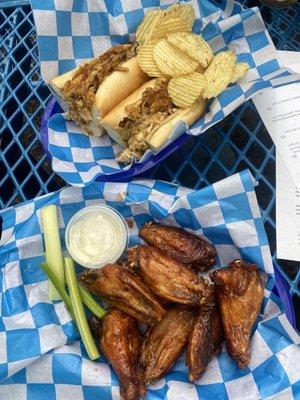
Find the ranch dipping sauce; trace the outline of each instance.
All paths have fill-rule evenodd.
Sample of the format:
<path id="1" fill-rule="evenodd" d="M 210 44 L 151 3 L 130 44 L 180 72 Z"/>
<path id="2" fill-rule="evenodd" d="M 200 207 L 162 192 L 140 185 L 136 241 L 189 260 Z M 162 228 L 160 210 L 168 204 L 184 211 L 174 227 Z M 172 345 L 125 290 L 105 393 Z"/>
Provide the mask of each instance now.
<path id="1" fill-rule="evenodd" d="M 72 217 L 67 226 L 65 236 L 66 247 L 71 257 L 79 264 L 88 268 L 99 268 L 107 264 L 116 262 L 122 256 L 127 244 L 128 234 L 125 221 L 122 216 L 111 207 L 103 205 L 96 205 L 84 208 L 78 212 Z"/>

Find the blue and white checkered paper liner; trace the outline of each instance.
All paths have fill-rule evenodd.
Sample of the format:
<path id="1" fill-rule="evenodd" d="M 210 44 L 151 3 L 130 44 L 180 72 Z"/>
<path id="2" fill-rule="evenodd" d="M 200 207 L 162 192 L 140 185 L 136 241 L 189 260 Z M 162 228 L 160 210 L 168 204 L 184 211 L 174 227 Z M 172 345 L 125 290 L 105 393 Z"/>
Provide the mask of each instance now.
<path id="1" fill-rule="evenodd" d="M 13 400 L 104 400 L 119 399 L 118 379 L 103 357 L 97 362 L 89 361 L 72 322 L 62 302 L 50 303 L 48 296 L 46 278 L 39 266 L 43 259 L 43 233 L 41 227 L 40 213 L 42 206 L 55 203 L 59 208 L 59 219 L 62 242 L 67 223 L 73 214 L 84 206 L 95 204 L 107 204 L 118 210 L 129 223 L 130 245 L 139 243 L 138 230 L 145 222 L 153 219 L 163 223 L 181 226 L 204 237 L 214 243 L 218 254 L 218 265 L 223 267 L 238 256 L 258 264 L 265 275 L 266 285 L 262 313 L 260 321 L 251 341 L 251 362 L 248 368 L 240 370 L 223 349 L 222 354 L 213 359 L 204 375 L 195 385 L 188 383 L 184 357 L 180 358 L 170 373 L 148 389 L 147 400 L 210 400 L 214 398 L 219 400 L 264 399 L 268 398 L 289 400 L 300 396 L 300 338 L 289 323 L 284 312 L 284 306 L 272 291 L 274 279 L 270 252 L 254 190 L 254 180 L 247 170 L 200 190 L 195 191 L 159 181 L 137 180 L 130 183 L 97 183 L 84 188 L 67 188 L 1 212 L 4 222 L 2 239 L 0 243 L 0 302 L 1 306 L 0 329 L 0 399 Z"/>
<path id="2" fill-rule="evenodd" d="M 32 0 L 32 4 L 37 32 L 42 74 L 46 82 L 52 78 L 73 68 L 85 60 L 96 56 L 116 43 L 124 43 L 134 39 L 134 34 L 145 13 L 156 7 L 165 7 L 173 1 L 145 0 L 108 0 L 104 1 L 86 0 Z M 216 52 L 228 49 L 233 50 L 239 61 L 247 61 L 251 69 L 240 84 L 234 84 L 212 102 L 205 115 L 192 126 L 188 133 L 198 135 L 214 125 L 260 90 L 269 87 L 300 80 L 300 76 L 279 67 L 276 57 L 276 51 L 262 20 L 259 10 L 255 8 L 242 11 L 241 7 L 231 1 L 222 3 L 223 8 L 227 5 L 225 12 L 207 0 L 194 0 L 190 2 L 194 7 L 197 19 L 194 26 L 194 32 L 202 34 Z M 56 114 L 48 122 L 49 150 L 53 158 L 52 167 L 65 181 L 74 186 L 89 185 L 99 175 L 116 174 L 131 167 L 117 163 L 116 157 L 122 148 L 105 135 L 100 138 L 86 136 L 71 122 L 67 121 L 64 114 Z M 182 123 L 176 127 L 166 147 L 187 129 L 186 125 Z M 154 154 L 149 150 L 138 163 L 147 163 Z M 225 18 L 230 11 L 232 16 Z"/>

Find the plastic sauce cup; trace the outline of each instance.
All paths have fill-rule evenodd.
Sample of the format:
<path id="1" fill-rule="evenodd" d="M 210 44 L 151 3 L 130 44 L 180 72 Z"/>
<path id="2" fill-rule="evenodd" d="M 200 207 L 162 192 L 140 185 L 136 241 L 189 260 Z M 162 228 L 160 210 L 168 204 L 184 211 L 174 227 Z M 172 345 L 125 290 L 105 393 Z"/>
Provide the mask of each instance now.
<path id="1" fill-rule="evenodd" d="M 128 232 L 125 220 L 119 213 L 109 206 L 101 205 L 96 205 L 83 208 L 73 216 L 66 227 L 65 240 L 67 249 L 71 257 L 79 264 L 88 268 L 99 268 L 107 264 L 116 262 L 122 255 L 127 245 L 128 239 Z"/>

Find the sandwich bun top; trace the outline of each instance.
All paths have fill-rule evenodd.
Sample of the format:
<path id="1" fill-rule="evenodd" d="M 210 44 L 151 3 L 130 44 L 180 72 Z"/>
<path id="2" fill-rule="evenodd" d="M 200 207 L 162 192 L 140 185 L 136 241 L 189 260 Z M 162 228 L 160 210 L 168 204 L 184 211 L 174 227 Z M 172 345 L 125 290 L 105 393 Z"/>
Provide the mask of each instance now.
<path id="1" fill-rule="evenodd" d="M 95 106 L 101 113 L 103 117 L 123 100 L 151 78 L 140 69 L 136 57 L 133 57 L 120 66 L 128 71 L 115 71 L 104 79 L 102 83 L 99 86 L 95 98 Z"/>

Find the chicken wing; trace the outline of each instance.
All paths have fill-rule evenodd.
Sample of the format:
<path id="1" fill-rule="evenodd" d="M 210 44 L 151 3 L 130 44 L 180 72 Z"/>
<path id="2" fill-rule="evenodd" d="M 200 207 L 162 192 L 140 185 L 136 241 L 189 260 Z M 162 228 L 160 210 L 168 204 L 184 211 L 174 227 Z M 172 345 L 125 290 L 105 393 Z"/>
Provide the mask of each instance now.
<path id="1" fill-rule="evenodd" d="M 189 370 L 189 379 L 192 383 L 198 380 L 206 369 L 211 359 L 221 351 L 221 345 L 223 340 L 223 336 L 220 318 L 215 303 L 204 307 L 200 307 L 195 317 L 192 329 L 189 337 L 186 360 Z"/>
<path id="2" fill-rule="evenodd" d="M 98 295 L 105 300 L 111 305 L 116 307 L 142 322 L 148 325 L 152 325 L 161 320 L 165 312 L 164 308 L 157 297 L 152 293 L 139 276 L 136 275 L 130 268 L 116 264 L 109 264 L 102 268 L 97 270 L 86 270 L 81 277 L 83 284 L 92 292 Z"/>
<path id="3" fill-rule="evenodd" d="M 104 318 L 103 322 L 102 333 L 100 341 L 100 349 L 112 366 L 118 376 L 120 383 L 120 389 L 121 399 L 126 400 L 138 400 L 145 396 L 146 390 L 142 378 L 141 368 L 138 361 L 142 342 L 142 338 L 138 328 L 136 320 L 123 312 L 115 308 L 111 308 Z"/>
<path id="4" fill-rule="evenodd" d="M 245 262 L 241 260 L 236 260 L 227 267 L 214 271 L 210 276 L 215 285 L 218 304 L 223 327 L 226 344 L 229 355 L 236 360 L 240 368 L 247 366 L 250 360 L 250 355 L 249 346 L 251 330 L 260 310 L 264 294 L 264 290 L 261 276 L 256 265 Z"/>
<path id="5" fill-rule="evenodd" d="M 173 302 L 194 306 L 206 303 L 210 301 L 213 294 L 212 287 L 207 280 L 199 276 L 185 265 L 166 254 L 162 251 L 152 246 L 138 246 L 128 250 L 129 260 L 130 265 L 139 270 L 144 281 L 155 294 L 163 299 Z"/>
<path id="6" fill-rule="evenodd" d="M 164 376 L 172 367 L 181 354 L 186 344 L 192 327 L 194 315 L 193 311 L 182 306 L 178 306 L 175 308 L 169 309 L 163 319 L 159 322 L 146 333 L 142 347 L 140 358 L 141 365 L 144 370 L 144 382 L 147 384 L 154 382 Z"/>
<path id="7" fill-rule="evenodd" d="M 216 252 L 212 245 L 211 245 L 199 237 L 188 232 L 181 228 L 170 226 L 166 226 L 151 222 L 144 225 L 139 232 L 139 236 L 151 245 L 158 248 L 168 255 L 198 271 L 206 271 L 212 267 L 215 263 L 216 256 Z"/>

